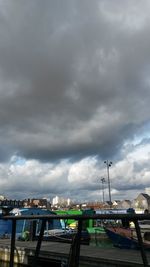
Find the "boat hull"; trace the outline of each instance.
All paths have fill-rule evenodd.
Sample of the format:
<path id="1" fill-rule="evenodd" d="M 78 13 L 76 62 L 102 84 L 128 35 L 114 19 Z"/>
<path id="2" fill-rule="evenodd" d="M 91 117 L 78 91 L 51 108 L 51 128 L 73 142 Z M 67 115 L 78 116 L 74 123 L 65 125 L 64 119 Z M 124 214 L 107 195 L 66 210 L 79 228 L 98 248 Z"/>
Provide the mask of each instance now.
<path id="1" fill-rule="evenodd" d="M 129 235 L 127 237 L 127 231 L 124 231 L 124 234 L 120 232 L 120 234 L 118 229 L 116 232 L 114 228 L 114 230 L 107 228 L 105 230 L 108 236 L 111 240 L 114 246 L 116 247 L 128 249 L 137 249 L 139 248 L 139 244 L 138 244 L 137 240 L 132 239 L 130 230 L 128 231 Z"/>

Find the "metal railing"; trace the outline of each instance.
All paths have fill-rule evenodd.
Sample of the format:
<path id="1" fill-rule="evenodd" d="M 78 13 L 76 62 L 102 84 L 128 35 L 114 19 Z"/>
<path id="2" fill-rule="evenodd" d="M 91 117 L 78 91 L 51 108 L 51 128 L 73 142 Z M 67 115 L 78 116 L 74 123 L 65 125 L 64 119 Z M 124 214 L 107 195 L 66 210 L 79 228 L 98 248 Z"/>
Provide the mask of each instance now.
<path id="1" fill-rule="evenodd" d="M 79 267 L 80 250 L 81 240 L 82 225 L 84 220 L 85 221 L 90 219 L 97 220 L 121 220 L 125 219 L 129 221 L 134 223 L 136 231 L 139 247 L 143 263 L 143 266 L 145 267 L 149 266 L 147 258 L 144 247 L 140 229 L 139 225 L 139 221 L 146 220 L 150 220 L 150 214 L 96 214 L 92 215 L 44 215 L 46 216 L 40 215 L 35 215 L 13 216 L 5 216 L 0 219 L 7 220 L 9 220 L 8 219 L 12 221 L 12 226 L 11 241 L 10 256 L 9 267 L 13 267 L 14 265 L 14 256 L 16 237 L 16 222 L 19 220 L 33 220 L 37 219 L 42 221 L 40 232 L 38 238 L 33 261 L 32 266 L 32 267 L 36 267 L 37 265 L 38 258 L 40 253 L 41 245 L 43 239 L 44 231 L 46 225 L 46 221 L 48 221 L 56 219 L 65 219 L 63 220 L 73 219 L 78 221 L 78 226 L 76 235 L 72 242 L 70 251 L 68 259 L 68 263 L 67 267 Z"/>

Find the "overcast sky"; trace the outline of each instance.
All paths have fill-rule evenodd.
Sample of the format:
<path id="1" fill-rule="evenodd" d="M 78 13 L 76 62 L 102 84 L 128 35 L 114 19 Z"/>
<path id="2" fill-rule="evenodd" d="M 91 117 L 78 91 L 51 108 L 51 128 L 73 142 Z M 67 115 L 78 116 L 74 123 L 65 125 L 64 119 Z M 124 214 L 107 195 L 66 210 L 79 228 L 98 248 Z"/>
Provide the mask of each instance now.
<path id="1" fill-rule="evenodd" d="M 110 176 L 112 195 L 112 199 L 133 199 L 141 192 L 150 186 L 150 66 L 150 0 L 128 0 L 124 1 L 116 0 L 67 0 L 63 1 L 59 0 L 0 0 L 0 194 L 10 198 L 44 197 L 51 198 L 56 195 L 83 201 L 88 200 L 102 200 L 102 190 L 101 177 L 107 178 L 105 160 L 114 162 L 110 169 Z M 105 199 L 108 199 L 108 189 L 106 183 Z"/>

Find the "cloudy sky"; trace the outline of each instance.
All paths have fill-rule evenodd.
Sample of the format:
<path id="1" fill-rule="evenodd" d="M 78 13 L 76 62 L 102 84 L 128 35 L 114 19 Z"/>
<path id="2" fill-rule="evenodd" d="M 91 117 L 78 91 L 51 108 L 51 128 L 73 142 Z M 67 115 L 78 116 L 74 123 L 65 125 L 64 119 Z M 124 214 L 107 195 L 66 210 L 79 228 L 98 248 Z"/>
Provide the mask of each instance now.
<path id="1" fill-rule="evenodd" d="M 56 195 L 84 201 L 89 200 L 102 200 L 102 190 L 101 177 L 107 178 L 106 166 L 104 160 L 113 161 L 110 172 L 112 199 L 132 199 L 150 186 L 150 66 L 150 0 L 128 0 L 124 1 L 116 0 L 67 0 L 63 1 L 59 0 L 0 0 L 0 194 L 9 198 L 44 197 L 51 198 Z M 105 198 L 108 199 L 108 189 L 106 183 Z"/>

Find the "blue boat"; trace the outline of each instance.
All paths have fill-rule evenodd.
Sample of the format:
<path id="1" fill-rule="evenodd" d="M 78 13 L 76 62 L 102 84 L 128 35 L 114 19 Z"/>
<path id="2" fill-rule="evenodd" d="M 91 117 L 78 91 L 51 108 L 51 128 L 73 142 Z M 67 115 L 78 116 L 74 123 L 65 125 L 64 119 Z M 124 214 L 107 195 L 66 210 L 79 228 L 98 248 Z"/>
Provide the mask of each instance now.
<path id="1" fill-rule="evenodd" d="M 123 231 L 119 233 L 119 231 L 115 231 L 115 228 L 110 228 L 112 229 L 106 228 L 105 229 L 106 233 L 112 242 L 115 247 L 123 248 L 128 249 L 138 249 L 139 247 L 138 241 L 132 238 L 130 234 L 131 234 L 131 231 L 128 229 L 122 229 L 123 230 L 127 230 L 126 232 L 124 231 Z M 128 236 L 127 234 L 128 230 L 130 231 L 129 232 Z"/>
<path id="2" fill-rule="evenodd" d="M 16 238 L 20 238 L 23 237 L 24 233 L 30 233 L 31 229 L 31 227 L 33 231 L 33 224 L 35 228 L 35 230 L 34 228 L 35 236 L 38 236 L 40 231 L 41 225 L 41 220 L 34 219 L 32 220 L 18 220 L 16 226 Z M 9 215 L 15 216 L 28 215 L 55 215 L 55 213 L 49 210 L 40 208 L 24 208 L 20 209 L 16 208 L 18 209 L 14 209 L 9 212 Z M 5 220 L 4 221 L 3 216 L 1 213 L 0 226 L 0 238 L 7 238 L 11 236 L 12 228 L 12 221 L 10 220 Z M 55 219 L 47 221 L 46 225 L 45 232 L 56 229 L 61 231 L 62 229 L 61 221 L 57 219 Z"/>
<path id="3" fill-rule="evenodd" d="M 16 228 L 16 236 L 17 238 L 22 237 L 24 238 L 25 234 L 29 233 L 30 235 L 30 232 L 33 238 L 34 238 L 39 235 L 42 221 L 40 219 L 36 219 L 30 220 L 26 219 L 28 220 L 21 220 L 17 221 Z M 55 213 L 49 210 L 40 208 L 24 208 L 22 209 L 13 209 L 10 213 L 10 214 L 15 216 L 22 215 L 29 215 L 27 216 L 34 215 L 55 215 Z M 62 227 L 61 222 L 59 219 L 54 219 L 52 220 L 48 220 L 46 223 L 45 231 L 44 233 L 48 235 L 48 232 L 52 230 L 54 231 L 54 230 L 58 232 L 60 231 L 60 232 L 62 231 Z"/>
<path id="4" fill-rule="evenodd" d="M 71 243 L 77 232 L 66 228 L 64 228 L 63 221 L 59 219 L 50 219 L 46 221 L 46 226 L 44 232 L 43 240 L 50 241 L 55 241 Z M 18 220 L 16 224 L 16 239 L 23 240 L 21 241 L 28 240 L 37 240 L 38 237 L 40 232 L 42 221 L 42 220 L 32 218 L 34 219 L 29 220 L 29 219 Z M 52 211 L 46 209 L 38 208 L 15 208 L 9 212 L 9 215 L 15 216 L 34 215 L 56 215 L 56 213 Z M 0 238 L 9 238 L 11 237 L 12 229 L 12 221 L 10 220 L 5 220 L 4 221 L 3 216 L 0 221 Z M 82 231 L 81 239 L 81 243 L 84 244 L 89 244 L 89 239 L 90 241 L 89 235 L 87 231 Z"/>

